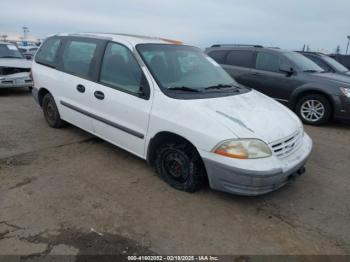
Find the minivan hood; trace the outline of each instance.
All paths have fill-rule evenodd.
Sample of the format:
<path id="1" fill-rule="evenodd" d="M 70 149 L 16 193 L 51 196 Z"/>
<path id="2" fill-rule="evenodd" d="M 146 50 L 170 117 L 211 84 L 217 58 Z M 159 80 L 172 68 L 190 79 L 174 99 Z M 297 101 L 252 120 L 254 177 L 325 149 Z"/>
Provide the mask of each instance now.
<path id="1" fill-rule="evenodd" d="M 24 59 L 10 58 L 0 58 L 0 67 L 5 67 L 22 68 L 31 68 L 32 62 L 32 61 L 27 60 L 23 58 Z"/>
<path id="2" fill-rule="evenodd" d="M 253 90 L 247 93 L 239 95 L 209 99 L 197 100 L 201 111 L 212 119 L 216 119 L 224 126 L 230 130 L 239 138 L 257 138 L 262 140 L 267 143 L 274 142 L 278 140 L 283 139 L 296 133 L 301 128 L 302 124 L 296 115 L 287 108 L 274 100 L 256 91 Z"/>

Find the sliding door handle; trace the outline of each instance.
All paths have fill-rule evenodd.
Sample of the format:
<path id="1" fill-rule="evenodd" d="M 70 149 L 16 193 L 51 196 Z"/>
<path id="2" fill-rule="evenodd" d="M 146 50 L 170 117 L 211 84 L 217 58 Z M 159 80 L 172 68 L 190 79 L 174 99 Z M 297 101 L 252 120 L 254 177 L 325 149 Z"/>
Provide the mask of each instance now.
<path id="1" fill-rule="evenodd" d="M 105 97 L 103 92 L 99 91 L 95 91 L 94 94 L 95 97 L 100 100 L 103 100 L 104 98 Z"/>

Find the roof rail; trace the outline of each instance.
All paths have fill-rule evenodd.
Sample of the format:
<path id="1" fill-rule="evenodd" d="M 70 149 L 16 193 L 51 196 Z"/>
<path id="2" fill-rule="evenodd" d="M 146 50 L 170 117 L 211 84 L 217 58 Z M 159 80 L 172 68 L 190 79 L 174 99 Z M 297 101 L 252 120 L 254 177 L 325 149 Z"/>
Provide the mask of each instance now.
<path id="1" fill-rule="evenodd" d="M 241 44 L 215 44 L 210 47 L 250 47 L 263 48 L 263 46 L 261 45 L 257 45 Z"/>

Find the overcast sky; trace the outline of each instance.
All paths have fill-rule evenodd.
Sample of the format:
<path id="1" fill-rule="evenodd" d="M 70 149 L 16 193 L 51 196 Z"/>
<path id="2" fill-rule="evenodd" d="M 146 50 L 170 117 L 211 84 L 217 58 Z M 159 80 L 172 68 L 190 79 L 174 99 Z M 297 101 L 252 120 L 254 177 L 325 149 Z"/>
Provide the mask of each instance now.
<path id="1" fill-rule="evenodd" d="M 217 43 L 231 43 L 260 44 L 268 46 L 277 46 L 289 49 L 301 49 L 304 43 L 309 44 L 312 49 L 324 48 L 329 51 L 334 51 L 337 45 L 341 45 L 341 50 L 345 52 L 347 41 L 346 36 L 350 34 L 350 0 L 292 0 L 288 1 L 278 0 L 155 0 L 101 0 L 97 1 L 83 0 L 33 0 L 29 1 L 1 0 L 0 34 L 5 33 L 10 35 L 21 33 L 21 28 L 24 24 L 30 28 L 29 36 L 41 37 L 58 32 L 96 31 L 103 32 L 118 32 L 158 36 L 182 40 L 186 43 L 203 47 Z"/>

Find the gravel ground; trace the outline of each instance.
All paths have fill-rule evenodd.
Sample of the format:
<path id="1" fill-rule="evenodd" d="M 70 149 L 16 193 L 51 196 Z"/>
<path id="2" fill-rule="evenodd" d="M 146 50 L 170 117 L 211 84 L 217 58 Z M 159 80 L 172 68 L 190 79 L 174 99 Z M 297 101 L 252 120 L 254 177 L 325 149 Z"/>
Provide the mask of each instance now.
<path id="1" fill-rule="evenodd" d="M 176 191 L 165 184 L 144 161 L 122 150 L 72 126 L 58 130 L 50 128 L 46 125 L 40 109 L 26 90 L 4 90 L 0 91 L 0 254 L 15 254 L 30 258 L 48 254 L 237 254 L 350 254 L 350 125 L 346 123 L 332 123 L 323 127 L 305 127 L 314 142 L 314 150 L 308 163 L 306 174 L 280 190 L 260 197 L 241 197 L 218 192 L 205 188 L 193 194 Z"/>

